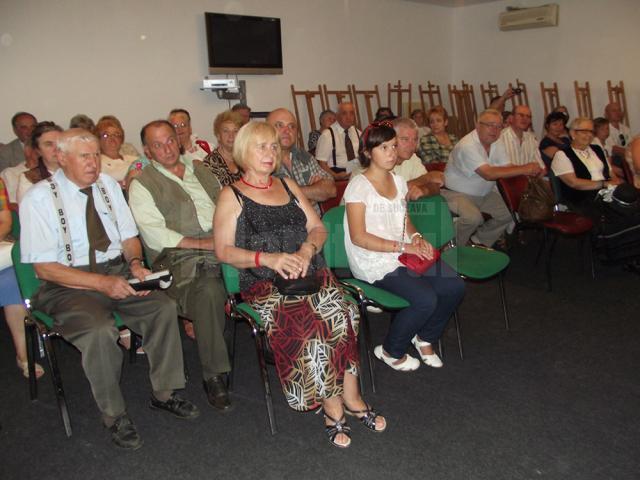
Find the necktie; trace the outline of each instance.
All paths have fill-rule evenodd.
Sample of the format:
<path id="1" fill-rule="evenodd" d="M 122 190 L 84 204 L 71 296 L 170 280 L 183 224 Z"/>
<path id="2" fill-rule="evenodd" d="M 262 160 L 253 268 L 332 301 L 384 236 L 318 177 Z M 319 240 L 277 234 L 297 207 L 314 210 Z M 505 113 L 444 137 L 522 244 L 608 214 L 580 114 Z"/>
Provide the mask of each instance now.
<path id="1" fill-rule="evenodd" d="M 96 272 L 96 250 L 106 252 L 111 242 L 104 228 L 103 224 L 99 215 L 95 208 L 94 200 L 92 192 L 92 187 L 87 187 L 79 190 L 87 196 L 86 217 L 87 232 L 89 245 L 89 252 L 90 270 Z"/>
<path id="2" fill-rule="evenodd" d="M 347 160 L 352 160 L 355 158 L 355 154 L 354 150 L 353 145 L 349 136 L 348 132 L 349 128 L 344 130 L 345 136 L 345 149 L 347 157 Z"/>

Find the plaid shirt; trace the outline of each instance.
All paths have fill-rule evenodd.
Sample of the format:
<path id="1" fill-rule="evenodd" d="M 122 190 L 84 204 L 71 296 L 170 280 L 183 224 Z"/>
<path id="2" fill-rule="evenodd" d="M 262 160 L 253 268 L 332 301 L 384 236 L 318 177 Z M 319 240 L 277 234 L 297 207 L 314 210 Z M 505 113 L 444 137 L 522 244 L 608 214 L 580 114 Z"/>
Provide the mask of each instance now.
<path id="1" fill-rule="evenodd" d="M 307 152 L 298 148 L 294 145 L 291 150 L 291 171 L 281 162 L 279 169 L 275 172 L 275 176 L 281 178 L 286 177 L 291 178 L 297 182 L 300 186 L 306 186 L 310 185 L 312 177 L 317 176 L 327 179 L 333 179 L 329 173 L 322 169 L 315 158 Z M 320 209 L 316 202 L 312 202 L 315 209 L 320 215 Z"/>
<path id="2" fill-rule="evenodd" d="M 0 211 L 4 211 L 9 209 L 9 202 L 4 182 L 0 178 Z"/>
<path id="3" fill-rule="evenodd" d="M 420 138 L 420 143 L 418 147 L 417 153 L 424 165 L 425 164 L 436 162 L 447 162 L 450 154 L 458 140 L 458 138 L 453 134 L 449 133 L 448 136 L 451 143 L 449 146 L 440 144 L 434 134 L 429 134 Z"/>

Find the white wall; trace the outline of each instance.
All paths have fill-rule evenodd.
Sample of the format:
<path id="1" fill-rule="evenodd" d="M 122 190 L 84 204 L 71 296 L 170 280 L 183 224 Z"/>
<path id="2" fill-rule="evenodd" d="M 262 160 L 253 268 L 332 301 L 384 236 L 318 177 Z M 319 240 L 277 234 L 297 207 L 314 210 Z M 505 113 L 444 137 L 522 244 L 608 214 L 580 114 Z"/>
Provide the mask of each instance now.
<path id="1" fill-rule="evenodd" d="M 208 72 L 203 12 L 210 11 L 278 17 L 282 18 L 284 75 L 240 77 L 247 81 L 248 103 L 255 111 L 267 111 L 278 106 L 292 107 L 290 83 L 299 88 L 311 88 L 319 83 L 327 83 L 330 88 L 345 88 L 348 80 L 363 88 L 400 79 L 417 84 L 429 80 L 444 84 L 449 80 L 452 70 L 452 50 L 449 41 L 453 18 L 453 9 L 396 0 L 234 0 L 1 0 L 0 17 L 0 142 L 13 139 L 9 119 L 18 109 L 33 112 L 41 120 L 54 120 L 65 128 L 73 114 L 85 113 L 96 119 L 105 114 L 114 114 L 122 120 L 129 141 L 138 145 L 138 131 L 146 121 L 165 116 L 172 107 L 184 107 L 191 111 L 195 131 L 206 138 L 212 138 L 212 118 L 229 104 L 210 93 L 200 91 L 201 80 Z M 437 39 L 438 49 L 425 49 L 428 39 Z"/>
<path id="2" fill-rule="evenodd" d="M 576 79 L 582 85 L 587 79 L 590 83 L 594 116 L 600 116 L 608 100 L 606 82 L 624 80 L 631 127 L 633 132 L 640 131 L 640 66 L 637 49 L 640 44 L 640 2 L 636 0 L 552 0 L 560 6 L 559 26 L 519 31 L 501 32 L 497 26 L 498 15 L 507 5 L 534 6 L 546 3 L 540 0 L 503 1 L 455 9 L 453 35 L 453 80 L 458 83 L 463 79 L 477 86 L 477 104 L 482 105 L 478 84 L 488 82 L 497 83 L 501 90 L 517 77 L 527 85 L 534 116 L 534 127 L 538 133 L 543 121 L 543 107 L 539 83 L 544 80 L 546 87 L 555 80 L 558 84 L 560 101 L 568 107 L 573 118 L 578 114 L 573 83 Z"/>

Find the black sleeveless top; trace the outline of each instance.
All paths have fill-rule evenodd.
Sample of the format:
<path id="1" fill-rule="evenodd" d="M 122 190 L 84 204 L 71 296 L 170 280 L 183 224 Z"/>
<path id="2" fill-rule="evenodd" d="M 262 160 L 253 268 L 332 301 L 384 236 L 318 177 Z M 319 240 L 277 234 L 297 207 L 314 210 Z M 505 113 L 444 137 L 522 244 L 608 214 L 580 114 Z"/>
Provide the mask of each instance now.
<path id="1" fill-rule="evenodd" d="M 252 251 L 259 251 L 267 253 L 295 253 L 306 239 L 308 234 L 306 227 L 307 220 L 304 212 L 300 207 L 296 198 L 283 179 L 277 179 L 282 182 L 290 201 L 284 205 L 273 206 L 260 204 L 241 193 L 235 186 L 231 186 L 238 200 L 242 207 L 242 211 L 237 220 L 235 242 L 236 247 Z M 274 270 L 264 267 L 239 269 L 240 290 L 245 291 L 255 283 L 262 280 L 273 280 L 277 274 Z M 308 270 L 307 276 L 313 274 L 323 265 L 323 260 L 319 255 L 315 255 Z"/>

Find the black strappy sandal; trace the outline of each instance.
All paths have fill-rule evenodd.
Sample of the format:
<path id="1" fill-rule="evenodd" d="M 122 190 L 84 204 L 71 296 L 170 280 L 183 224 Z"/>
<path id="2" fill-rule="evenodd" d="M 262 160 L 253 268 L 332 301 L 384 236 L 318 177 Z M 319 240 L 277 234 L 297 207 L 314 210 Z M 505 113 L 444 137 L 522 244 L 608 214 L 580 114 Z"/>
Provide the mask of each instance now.
<path id="1" fill-rule="evenodd" d="M 351 428 L 347 425 L 345 416 L 343 415 L 339 421 L 328 415 L 325 410 L 324 415 L 325 419 L 329 420 L 334 423 L 331 425 L 325 425 L 325 431 L 328 437 L 329 442 L 333 445 L 338 448 L 348 448 L 351 444 Z M 336 436 L 341 433 L 347 436 L 349 440 L 346 444 L 340 444 L 335 441 Z"/>
<path id="2" fill-rule="evenodd" d="M 358 418 L 363 425 L 370 430 L 376 433 L 381 433 L 386 430 L 387 425 L 385 420 L 385 426 L 381 429 L 376 429 L 376 419 L 378 415 L 371 407 L 369 404 L 365 404 L 367 409 L 361 410 L 350 410 L 345 403 L 343 407 L 346 414 Z"/>

